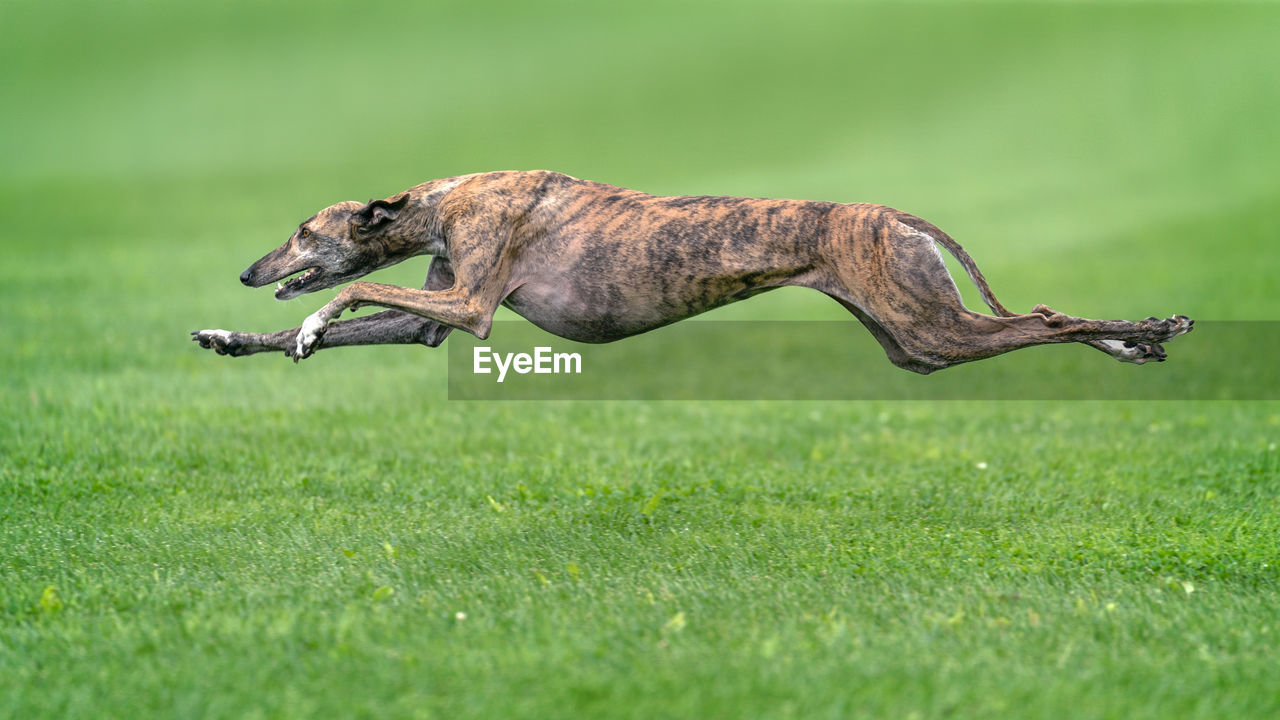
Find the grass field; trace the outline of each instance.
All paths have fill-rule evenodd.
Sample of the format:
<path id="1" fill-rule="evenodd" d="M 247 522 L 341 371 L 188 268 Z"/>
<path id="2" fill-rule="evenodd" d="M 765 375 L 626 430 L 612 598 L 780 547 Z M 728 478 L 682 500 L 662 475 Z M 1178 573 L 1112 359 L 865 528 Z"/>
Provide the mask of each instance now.
<path id="1" fill-rule="evenodd" d="M 280 303 L 238 285 L 236 274 L 323 205 L 384 196 L 428 178 L 489 169 L 543 167 L 659 193 L 728 194 L 881 202 L 928 217 L 970 249 L 1005 305 L 1024 310 L 1038 302 L 1093 318 L 1185 313 L 1205 322 L 1280 320 L 1280 122 L 1280 8 L 1264 3 L 532 3 L 48 3 L 0 1 L 0 552 L 0 717 L 864 718 L 1265 718 L 1280 715 L 1280 406 L 1272 402 L 448 402 L 443 350 L 376 347 L 325 352 L 296 366 L 280 356 L 223 359 L 193 346 L 186 333 L 204 326 L 266 331 L 295 325 L 331 294 Z M 844 311 L 816 293 L 779 292 L 711 313 L 715 319 L 840 319 Z M 420 284 L 425 262 L 380 273 L 387 282 Z M 1162 373 L 1197 334 L 1171 342 L 1169 364 L 1115 371 Z M 1062 347 L 1090 363 L 1112 362 L 1092 350 Z"/>

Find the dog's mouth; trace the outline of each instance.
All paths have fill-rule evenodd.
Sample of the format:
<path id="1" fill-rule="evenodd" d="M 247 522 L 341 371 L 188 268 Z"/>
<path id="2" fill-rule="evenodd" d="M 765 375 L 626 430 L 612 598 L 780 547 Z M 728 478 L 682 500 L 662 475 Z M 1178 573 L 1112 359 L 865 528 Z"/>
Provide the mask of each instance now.
<path id="1" fill-rule="evenodd" d="M 285 281 L 278 282 L 274 294 L 276 299 L 283 300 L 289 299 L 306 292 L 308 286 L 313 284 L 324 272 L 318 267 L 311 267 L 300 271 L 302 274 Z"/>

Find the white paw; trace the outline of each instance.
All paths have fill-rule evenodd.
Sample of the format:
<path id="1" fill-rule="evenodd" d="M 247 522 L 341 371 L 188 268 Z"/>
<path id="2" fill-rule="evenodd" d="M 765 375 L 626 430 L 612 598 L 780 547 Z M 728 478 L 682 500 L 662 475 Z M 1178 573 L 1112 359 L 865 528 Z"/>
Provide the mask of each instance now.
<path id="1" fill-rule="evenodd" d="M 312 354 L 327 326 L 327 321 L 317 313 L 309 316 L 305 319 L 296 338 L 296 344 L 294 358 L 295 362 Z"/>
<path id="2" fill-rule="evenodd" d="M 230 354 L 240 347 L 239 343 L 234 342 L 233 332 L 217 329 L 196 331 L 192 333 L 192 339 L 199 344 L 202 348 L 211 349 L 221 355 Z"/>

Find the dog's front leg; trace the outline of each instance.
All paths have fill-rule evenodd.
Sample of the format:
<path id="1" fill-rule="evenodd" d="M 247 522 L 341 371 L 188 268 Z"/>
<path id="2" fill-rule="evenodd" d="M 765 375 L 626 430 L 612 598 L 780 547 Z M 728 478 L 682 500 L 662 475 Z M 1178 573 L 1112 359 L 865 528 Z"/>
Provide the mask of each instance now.
<path id="1" fill-rule="evenodd" d="M 419 344 L 435 348 L 444 342 L 452 328 L 414 314 L 389 310 L 367 316 L 334 323 L 327 334 L 325 344 L 329 348 L 382 344 Z M 236 357 L 270 351 L 283 351 L 287 357 L 293 357 L 297 347 L 296 341 L 300 327 L 269 333 L 250 333 L 221 330 L 203 330 L 192 332 L 192 339 L 204 348 L 213 350 L 219 354 Z M 433 258 L 423 286 L 423 290 L 446 290 L 454 284 L 455 277 L 448 258 L 438 256 Z"/>
<path id="2" fill-rule="evenodd" d="M 290 346 L 297 330 L 285 330 L 274 333 L 254 333 L 231 331 L 219 329 L 206 329 L 191 332 L 192 340 L 198 343 L 202 348 L 214 350 L 217 354 L 238 357 L 270 351 L 282 350 Z"/>
<path id="3" fill-rule="evenodd" d="M 310 355 L 321 341 L 331 323 L 346 309 L 359 306 L 374 305 L 413 314 L 451 328 L 463 329 L 482 339 L 487 338 L 491 328 L 493 315 L 507 291 L 507 283 L 521 259 L 509 247 L 510 227 L 502 220 L 481 216 L 461 219 L 445 226 L 450 255 L 440 278 L 453 277 L 446 289 L 428 282 L 428 288 L 421 290 L 371 282 L 355 282 L 342 289 L 334 299 L 304 321 L 297 334 L 294 356 L 295 362 Z"/>
<path id="4" fill-rule="evenodd" d="M 325 348 L 351 346 L 389 344 L 419 344 L 431 347 L 439 347 L 451 329 L 421 317 L 397 311 L 385 311 L 375 314 L 334 323 L 326 336 Z M 211 349 L 219 354 L 237 357 L 271 351 L 283 351 L 286 356 L 293 357 L 296 351 L 296 341 L 300 327 L 271 333 L 249 333 L 220 330 L 200 330 L 192 333 L 192 338 L 204 348 Z"/>
<path id="5" fill-rule="evenodd" d="M 376 305 L 406 312 L 452 328 L 463 329 L 483 339 L 488 336 L 496 303 L 490 308 L 476 301 L 472 294 L 457 287 L 442 291 L 419 290 L 376 283 L 356 282 L 343 289 L 334 300 L 306 318 L 296 334 L 293 356 L 295 362 L 312 354 L 330 329 L 329 323 L 335 319 L 346 309 L 357 306 Z"/>

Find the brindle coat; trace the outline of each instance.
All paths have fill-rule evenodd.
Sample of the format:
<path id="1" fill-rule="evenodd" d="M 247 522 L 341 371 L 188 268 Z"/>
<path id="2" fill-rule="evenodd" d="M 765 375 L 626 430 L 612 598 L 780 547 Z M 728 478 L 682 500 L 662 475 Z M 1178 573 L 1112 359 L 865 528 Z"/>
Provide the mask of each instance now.
<path id="1" fill-rule="evenodd" d="M 1139 363 L 1166 358 L 1161 343 L 1190 330 L 1193 322 L 1184 316 L 1135 322 L 1091 320 L 1067 316 L 1039 304 L 1030 314 L 1013 314 L 998 303 L 972 259 L 951 237 L 926 221 L 886 206 L 734 197 L 661 197 L 545 171 L 485 173 L 430 181 L 384 200 L 339 203 L 306 220 L 284 245 L 257 261 L 240 276 L 243 284 L 258 287 L 307 271 L 278 288 L 276 298 L 285 299 L 337 285 L 418 255 L 434 255 L 422 290 L 365 282 L 351 283 L 300 327 L 269 334 L 205 330 L 192 333 L 202 347 L 235 356 L 280 349 L 296 361 L 323 347 L 394 343 L 438 346 L 454 327 L 487 338 L 497 306 L 504 305 L 551 333 L 580 342 L 607 342 L 638 334 L 780 286 L 810 286 L 837 300 L 869 328 L 895 365 L 921 374 L 1037 344 L 1081 341 L 1124 361 Z M 996 316 L 966 310 L 936 245 L 956 255 Z M 377 304 L 390 310 L 329 325 L 345 309 Z"/>

